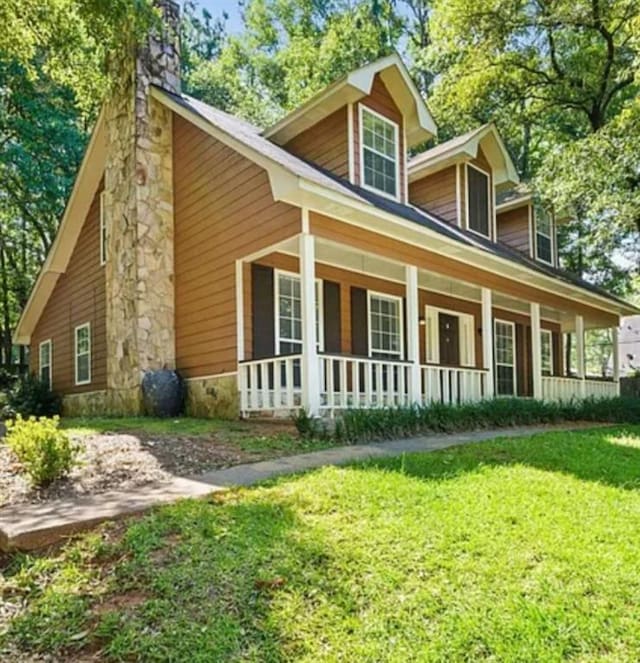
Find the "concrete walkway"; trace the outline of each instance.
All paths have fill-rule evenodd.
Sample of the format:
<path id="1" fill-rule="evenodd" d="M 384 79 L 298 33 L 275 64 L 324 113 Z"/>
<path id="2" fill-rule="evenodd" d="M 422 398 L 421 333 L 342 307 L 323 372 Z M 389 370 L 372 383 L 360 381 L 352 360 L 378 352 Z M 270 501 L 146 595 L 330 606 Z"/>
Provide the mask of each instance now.
<path id="1" fill-rule="evenodd" d="M 199 498 L 237 486 L 249 486 L 277 476 L 301 472 L 329 465 L 342 465 L 378 457 L 396 456 L 408 452 L 427 452 L 468 443 L 507 437 L 520 437 L 545 432 L 597 427 L 593 424 L 525 427 L 481 431 L 449 435 L 433 435 L 376 443 L 333 448 L 261 462 L 239 465 L 226 469 L 216 470 L 191 478 L 175 478 L 169 482 L 157 485 L 147 485 L 131 491 L 112 491 L 90 496 L 57 500 L 39 504 L 26 504 L 0 508 L 0 550 L 6 551 L 15 549 L 32 550 L 52 544 L 81 531 L 89 529 L 103 521 L 121 518 L 145 511 L 155 506 L 170 503 L 183 498 Z"/>

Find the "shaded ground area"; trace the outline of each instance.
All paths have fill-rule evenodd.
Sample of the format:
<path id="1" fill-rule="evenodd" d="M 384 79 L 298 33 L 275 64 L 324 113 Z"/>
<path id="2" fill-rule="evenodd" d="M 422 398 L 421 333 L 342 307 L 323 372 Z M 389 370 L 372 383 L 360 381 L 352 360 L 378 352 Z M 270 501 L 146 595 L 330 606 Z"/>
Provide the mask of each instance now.
<path id="1" fill-rule="evenodd" d="M 98 493 L 114 489 L 127 490 L 142 485 L 166 482 L 173 476 L 189 476 L 224 467 L 308 450 L 311 445 L 300 440 L 290 422 L 226 422 L 194 419 L 164 420 L 136 418 L 124 419 L 68 419 L 62 423 L 73 437 L 81 441 L 83 449 L 78 466 L 73 469 L 69 476 L 40 491 L 31 488 L 17 461 L 6 446 L 0 443 L 0 506 Z"/>
<path id="2" fill-rule="evenodd" d="M 217 496 L 207 501 L 184 501 L 128 522 L 102 528 L 62 548 L 37 556 L 17 555 L 7 560 L 0 593 L 5 623 L 0 630 L 0 658 L 22 661 L 45 654 L 56 660 L 235 661 L 561 661 L 640 661 L 640 427 L 571 432 L 555 432 L 372 461 L 350 467 L 324 469 Z"/>

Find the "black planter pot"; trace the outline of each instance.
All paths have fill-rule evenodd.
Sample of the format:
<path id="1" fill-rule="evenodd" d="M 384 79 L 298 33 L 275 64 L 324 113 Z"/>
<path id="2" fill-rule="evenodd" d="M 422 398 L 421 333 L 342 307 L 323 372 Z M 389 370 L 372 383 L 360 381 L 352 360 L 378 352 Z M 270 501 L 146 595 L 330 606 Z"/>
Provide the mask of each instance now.
<path id="1" fill-rule="evenodd" d="M 142 381 L 142 396 L 145 413 L 149 416 L 164 417 L 174 417 L 182 414 L 184 408 L 185 392 L 184 382 L 180 375 L 174 370 L 161 369 L 146 372 Z"/>

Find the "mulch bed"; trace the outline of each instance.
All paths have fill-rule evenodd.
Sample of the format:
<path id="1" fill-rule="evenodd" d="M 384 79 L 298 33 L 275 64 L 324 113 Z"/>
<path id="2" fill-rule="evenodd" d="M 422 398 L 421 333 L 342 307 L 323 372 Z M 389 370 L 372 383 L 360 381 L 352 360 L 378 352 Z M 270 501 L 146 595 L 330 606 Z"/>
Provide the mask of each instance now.
<path id="1" fill-rule="evenodd" d="M 209 470 L 223 468 L 260 459 L 263 455 L 243 452 L 238 446 L 221 440 L 217 436 L 195 437 L 146 436 L 142 434 L 110 433 L 95 435 L 71 436 L 81 441 L 84 448 L 79 457 L 80 462 L 67 477 L 41 490 L 34 490 L 21 470 L 19 464 L 6 445 L 0 444 L 0 507 L 27 502 L 35 503 L 56 499 L 99 493 L 115 489 L 124 490 L 147 484 L 157 484 L 169 481 L 174 476 L 186 477 L 200 474 Z"/>

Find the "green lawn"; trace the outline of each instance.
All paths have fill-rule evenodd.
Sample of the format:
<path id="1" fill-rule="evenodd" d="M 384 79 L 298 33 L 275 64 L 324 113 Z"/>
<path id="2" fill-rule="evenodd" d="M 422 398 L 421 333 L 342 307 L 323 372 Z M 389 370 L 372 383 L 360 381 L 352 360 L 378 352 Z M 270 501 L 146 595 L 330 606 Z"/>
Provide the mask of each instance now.
<path id="1" fill-rule="evenodd" d="M 131 417 L 64 417 L 61 422 L 63 427 L 73 432 L 84 434 L 89 434 L 115 432 L 140 432 L 150 434 L 179 435 L 204 435 L 220 431 L 244 431 L 247 427 L 247 423 L 240 421 L 230 421 L 226 420 L 183 417 L 177 418 Z"/>
<path id="2" fill-rule="evenodd" d="M 5 572 L 4 600 L 19 606 L 0 644 L 6 660 L 20 660 L 39 650 L 63 660 L 76 652 L 87 655 L 98 653 L 106 660 L 182 661 L 536 661 L 640 661 L 640 426 L 573 433 L 550 433 L 523 439 L 503 440 L 338 469 L 329 468 L 255 488 L 235 491 L 209 502 L 186 501 L 134 521 L 96 532 L 49 556 L 16 556 Z"/>

